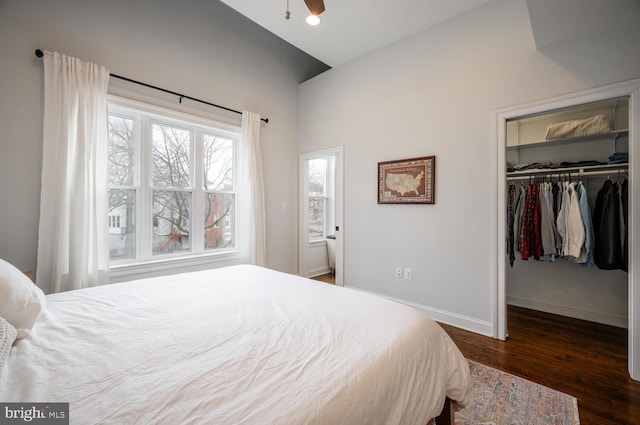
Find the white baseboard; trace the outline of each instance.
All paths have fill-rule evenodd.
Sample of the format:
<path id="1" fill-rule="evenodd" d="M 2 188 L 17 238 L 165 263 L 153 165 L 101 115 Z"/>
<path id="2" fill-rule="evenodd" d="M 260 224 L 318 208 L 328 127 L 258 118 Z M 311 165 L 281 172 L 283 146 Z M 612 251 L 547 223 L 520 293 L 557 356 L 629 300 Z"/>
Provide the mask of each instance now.
<path id="1" fill-rule="evenodd" d="M 322 268 L 314 269 L 309 271 L 309 277 L 314 277 L 329 273 L 331 272 L 331 269 L 328 267 L 324 267 Z"/>
<path id="2" fill-rule="evenodd" d="M 507 304 L 516 306 L 545 312 L 603 324 L 628 329 L 628 318 L 625 316 L 620 316 L 602 312 L 592 311 L 572 307 L 516 297 L 507 297 Z"/>
<path id="3" fill-rule="evenodd" d="M 348 288 L 378 296 L 413 307 L 423 312 L 436 321 L 462 329 L 489 337 L 493 337 L 493 325 L 491 322 L 483 321 L 454 313 L 438 309 L 409 301 L 374 292 L 351 286 L 345 285 Z"/>

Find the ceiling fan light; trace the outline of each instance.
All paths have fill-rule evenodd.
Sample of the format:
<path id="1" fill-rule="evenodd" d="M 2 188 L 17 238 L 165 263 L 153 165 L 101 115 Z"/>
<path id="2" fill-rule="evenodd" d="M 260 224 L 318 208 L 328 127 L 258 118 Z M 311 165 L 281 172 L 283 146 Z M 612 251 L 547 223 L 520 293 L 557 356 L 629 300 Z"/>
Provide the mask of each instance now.
<path id="1" fill-rule="evenodd" d="M 311 14 L 307 16 L 306 21 L 309 25 L 315 26 L 319 24 L 320 23 L 320 19 L 319 16 L 312 14 Z"/>

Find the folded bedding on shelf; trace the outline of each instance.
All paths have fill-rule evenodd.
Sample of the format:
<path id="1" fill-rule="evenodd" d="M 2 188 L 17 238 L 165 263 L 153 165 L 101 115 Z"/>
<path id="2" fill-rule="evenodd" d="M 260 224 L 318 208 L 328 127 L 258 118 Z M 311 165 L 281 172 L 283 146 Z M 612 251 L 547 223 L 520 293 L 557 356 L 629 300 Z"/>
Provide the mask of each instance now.
<path id="1" fill-rule="evenodd" d="M 616 152 L 614 153 L 608 157 L 608 163 L 611 164 L 615 164 L 628 163 L 628 152 Z"/>
<path id="2" fill-rule="evenodd" d="M 605 134 L 612 131 L 612 126 L 608 119 L 603 115 L 597 115 L 584 119 L 567 121 L 549 125 L 547 128 L 546 138 L 547 140 L 554 139 Z"/>

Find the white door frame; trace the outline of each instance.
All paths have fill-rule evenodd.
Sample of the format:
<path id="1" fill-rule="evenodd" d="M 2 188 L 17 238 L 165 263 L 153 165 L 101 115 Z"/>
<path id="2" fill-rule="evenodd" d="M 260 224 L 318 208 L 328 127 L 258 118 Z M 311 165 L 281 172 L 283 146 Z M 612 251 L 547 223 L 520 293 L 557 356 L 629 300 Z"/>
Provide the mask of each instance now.
<path id="1" fill-rule="evenodd" d="M 308 161 L 312 159 L 333 156 L 336 158 L 335 165 L 335 221 L 334 226 L 336 227 L 335 236 L 336 257 L 335 260 L 335 285 L 344 286 L 344 231 L 343 227 L 344 219 L 344 150 L 342 145 L 322 150 L 300 154 L 299 173 L 299 196 L 300 202 L 299 215 L 300 213 L 299 221 L 300 225 L 299 232 L 299 274 L 306 277 L 307 263 L 309 247 L 308 229 L 309 221 L 308 170 Z"/>
<path id="2" fill-rule="evenodd" d="M 497 215 L 498 219 L 497 260 L 497 280 L 495 286 L 495 303 L 493 311 L 494 337 L 505 340 L 506 336 L 506 204 L 506 121 L 510 119 L 617 97 L 629 96 L 629 176 L 631 183 L 631 192 L 628 218 L 629 236 L 628 309 L 628 370 L 632 379 L 640 381 L 640 281 L 640 220 L 640 180 L 638 179 L 640 170 L 640 79 L 620 83 L 546 100 L 496 111 L 497 130 Z"/>

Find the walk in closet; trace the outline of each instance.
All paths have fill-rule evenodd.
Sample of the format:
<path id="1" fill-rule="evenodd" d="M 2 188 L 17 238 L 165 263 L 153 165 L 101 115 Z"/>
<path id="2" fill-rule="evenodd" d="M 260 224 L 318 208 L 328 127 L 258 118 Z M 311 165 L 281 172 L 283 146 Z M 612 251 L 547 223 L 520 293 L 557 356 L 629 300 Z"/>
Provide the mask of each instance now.
<path id="1" fill-rule="evenodd" d="M 506 300 L 509 304 L 621 327 L 627 327 L 628 313 L 628 233 L 627 218 L 629 189 L 628 168 L 629 136 L 629 97 L 623 96 L 577 106 L 508 119 L 506 123 L 506 207 L 506 232 L 508 259 L 505 266 Z"/>

